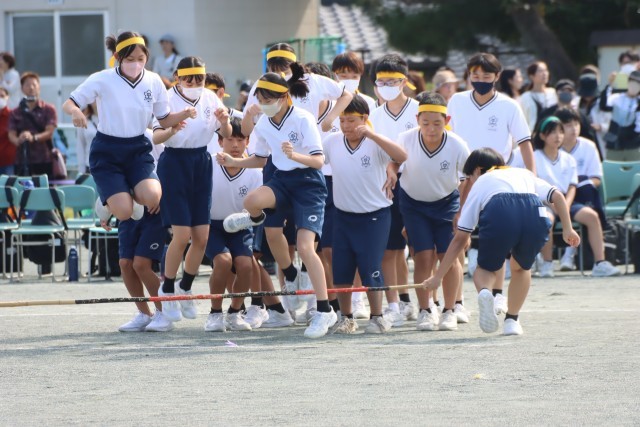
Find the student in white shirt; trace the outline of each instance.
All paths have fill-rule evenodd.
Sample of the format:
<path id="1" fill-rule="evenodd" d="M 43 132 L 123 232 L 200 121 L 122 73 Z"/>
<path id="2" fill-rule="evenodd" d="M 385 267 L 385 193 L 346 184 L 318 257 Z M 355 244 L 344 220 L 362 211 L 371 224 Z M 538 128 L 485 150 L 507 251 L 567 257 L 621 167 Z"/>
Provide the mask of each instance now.
<path id="1" fill-rule="evenodd" d="M 379 59 L 375 67 L 376 75 L 375 83 L 378 95 L 385 103 L 371 113 L 370 119 L 376 132 L 396 142 L 400 133 L 413 128 L 417 126 L 418 102 L 406 96 L 403 89 L 408 83 L 408 67 L 406 61 L 397 54 L 388 54 Z M 405 256 L 406 241 L 402 233 L 404 225 L 399 207 L 399 196 L 400 185 L 395 184 L 401 175 L 402 167 L 397 175 L 392 170 L 388 170 L 388 180 L 385 186 L 393 196 L 391 228 L 382 266 L 386 284 L 390 286 L 408 283 L 408 268 Z M 394 327 L 402 326 L 405 320 L 413 320 L 417 318 L 415 307 L 411 302 L 408 291 L 404 290 L 400 294 L 396 291 L 386 291 L 388 306 L 384 316 L 391 322 Z"/>
<path id="2" fill-rule="evenodd" d="M 381 266 L 387 243 L 391 220 L 390 206 L 392 202 L 383 189 L 386 178 L 386 170 L 389 163 L 406 161 L 406 152 L 393 141 L 374 132 L 368 121 L 368 104 L 357 94 L 340 117 L 341 132 L 330 135 L 324 142 L 325 162 L 331 165 L 334 176 L 334 201 L 336 208 L 334 229 L 333 266 L 335 288 L 353 287 L 356 268 L 365 287 L 381 287 L 386 285 Z M 371 317 L 365 333 L 383 333 L 390 330 L 392 324 L 382 316 L 382 292 L 369 292 L 367 296 L 371 307 Z M 349 334 L 359 329 L 352 312 L 350 294 L 338 293 L 342 317 L 333 332 Z"/>
<path id="3" fill-rule="evenodd" d="M 531 282 L 531 268 L 538 252 L 547 239 L 551 224 L 541 200 L 552 203 L 561 221 L 564 241 L 574 247 L 580 244 L 580 238 L 572 228 L 567 203 L 561 192 L 551 185 L 524 169 L 505 167 L 502 155 L 488 147 L 472 151 L 464 167 L 464 173 L 469 179 L 470 191 L 457 225 L 457 231 L 435 275 L 423 283 L 429 289 L 437 289 L 449 269 L 468 242 L 471 233 L 478 225 L 479 231 L 479 243 L 478 266 L 474 275 L 474 282 L 478 292 L 479 322 L 482 332 L 491 333 L 498 330 L 499 322 L 494 305 L 494 298 L 491 291 L 503 267 L 505 257 L 510 253 L 512 274 L 509 287 L 508 306 L 503 327 L 504 335 L 521 335 L 523 331 L 518 319 L 520 310 L 526 298 Z"/>
<path id="4" fill-rule="evenodd" d="M 224 222 L 225 231 L 234 232 L 263 223 L 266 216 L 264 209 L 273 210 L 292 209 L 297 228 L 297 249 L 306 267 L 317 297 L 317 310 L 305 332 L 305 337 L 314 338 L 324 336 L 337 320 L 336 314 L 329 305 L 323 268 L 320 259 L 316 254 L 314 241 L 316 236 L 321 236 L 325 202 L 327 191 L 320 168 L 324 162 L 322 147 L 315 117 L 306 111 L 292 105 L 291 96 L 304 97 L 309 91 L 308 86 L 301 80 L 304 76 L 304 69 L 296 63 L 291 63 L 292 75 L 289 81 L 276 73 L 267 73 L 258 80 L 255 92 L 264 114 L 257 123 L 251 135 L 255 142 L 255 152 L 250 157 L 240 160 L 220 152 L 216 157 L 219 164 L 232 167 L 264 167 L 268 156 L 273 155 L 273 164 L 277 169 L 272 178 L 261 187 L 250 193 L 244 200 L 245 213 L 228 215 Z M 272 252 L 284 274 L 287 282 L 295 282 L 299 275 L 290 258 L 286 240 L 279 226 L 276 233 L 267 234 Z"/>
<path id="5" fill-rule="evenodd" d="M 101 117 L 97 134 L 91 146 L 90 168 L 98 189 L 100 202 L 96 203 L 97 215 L 105 221 L 112 214 L 122 221 L 132 217 L 135 202 L 141 204 L 136 206 L 134 219 L 139 219 L 143 214 L 142 204 L 153 213 L 158 210 L 162 191 L 155 174 L 153 160 L 150 154 L 152 144 L 143 134 L 154 116 L 164 128 L 169 128 L 185 120 L 196 116 L 196 108 L 188 107 L 179 112 L 172 113 L 169 106 L 167 92 L 158 75 L 143 69 L 149 53 L 140 34 L 127 31 L 107 38 L 107 48 L 112 51 L 119 63 L 117 67 L 94 73 L 70 94 L 70 99 L 63 104 L 63 111 L 72 117 L 74 126 L 87 128 L 87 120 L 81 109 L 96 101 Z"/>
<path id="6" fill-rule="evenodd" d="M 209 231 L 209 211 L 212 203 L 211 191 L 212 160 L 206 146 L 217 131 L 223 136 L 231 135 L 228 112 L 218 97 L 211 91 L 204 89 L 206 72 L 204 62 L 199 58 L 190 56 L 182 59 L 177 66 L 175 80 L 179 83 L 168 90 L 169 104 L 172 110 L 182 110 L 189 107 L 197 109 L 197 118 L 166 129 L 155 119 L 153 140 L 154 144 L 165 144 L 165 149 L 158 163 L 158 174 L 162 186 L 161 213 L 164 225 L 172 228 L 172 239 L 166 254 L 164 280 L 160 295 L 192 295 L 191 288 L 204 254 Z M 194 300 L 163 302 L 163 313 L 173 321 L 179 321 L 182 317 L 194 319 L 198 316 Z M 186 254 L 182 280 L 176 281 L 176 276 L 189 242 L 189 248 Z"/>
<path id="7" fill-rule="evenodd" d="M 399 203 L 408 237 L 413 248 L 414 269 L 414 283 L 420 283 L 430 276 L 436 261 L 435 254 L 441 261 L 453 237 L 453 221 L 460 208 L 460 197 L 458 189 L 461 183 L 462 171 L 469 152 L 467 145 L 459 136 L 444 129 L 448 121 L 446 101 L 440 94 L 423 92 L 416 97 L 419 103 L 417 119 L 418 127 L 400 134 L 397 143 L 406 150 L 408 155 L 400 181 Z M 438 318 L 439 311 L 430 307 L 429 291 L 422 289 L 416 289 L 420 311 L 416 325 L 418 330 L 457 330 L 457 318 L 454 311 L 459 284 L 462 280 L 462 268 L 459 262 L 455 262 L 445 276 L 443 289 L 445 299 L 442 317 Z"/>
<path id="8" fill-rule="evenodd" d="M 571 219 L 584 225 L 588 229 L 589 241 L 594 257 L 593 277 L 618 276 L 621 272 L 605 259 L 604 250 L 604 241 L 601 224 L 597 213 L 591 208 L 580 203 L 574 203 L 578 181 L 577 166 L 575 159 L 561 148 L 564 138 L 564 129 L 561 121 L 556 116 L 551 116 L 541 122 L 539 130 L 534 137 L 535 154 L 538 177 L 555 186 L 564 195 L 570 207 L 570 215 Z M 540 277 L 554 277 L 552 255 L 553 243 L 551 238 L 541 250 L 544 262 L 540 270 Z M 558 212 L 549 206 L 549 217 L 553 222 Z"/>
<path id="9" fill-rule="evenodd" d="M 376 101 L 369 96 L 359 91 L 360 81 L 365 72 L 364 62 L 357 53 L 350 51 L 337 55 L 333 60 L 331 69 L 340 82 L 344 84 L 346 89 L 353 94 L 358 94 L 367 102 L 370 112 L 373 112 L 378 106 Z"/>

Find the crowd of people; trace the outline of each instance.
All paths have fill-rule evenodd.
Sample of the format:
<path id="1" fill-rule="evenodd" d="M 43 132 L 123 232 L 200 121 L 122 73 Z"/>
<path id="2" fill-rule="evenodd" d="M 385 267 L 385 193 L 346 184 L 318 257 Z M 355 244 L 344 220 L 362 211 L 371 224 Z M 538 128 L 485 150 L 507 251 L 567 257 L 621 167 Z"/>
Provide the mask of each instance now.
<path id="1" fill-rule="evenodd" d="M 306 323 L 305 337 L 318 338 L 328 333 L 349 334 L 360 328 L 356 319 L 369 318 L 364 333 L 384 333 L 413 320 L 418 330 L 453 330 L 469 320 L 462 293 L 465 253 L 478 293 L 480 329 L 493 333 L 499 328 L 498 315 L 505 314 L 504 335 L 523 334 L 518 317 L 530 284 L 532 268 L 542 277 L 554 276 L 551 225 L 558 219 L 566 246 L 560 269 L 572 271 L 579 238 L 570 221 L 585 225 L 594 257 L 593 277 L 621 274 L 604 256 L 603 228 L 606 222 L 598 194 L 604 158 L 633 159 L 640 146 L 640 57 L 632 50 L 620 56 L 621 69 L 601 91 L 598 68 L 583 66 L 578 82 L 562 78 L 550 89 L 548 66 L 539 60 L 527 68 L 527 86 L 519 69 L 503 69 L 496 56 L 483 52 L 470 57 L 462 80 L 446 66 L 436 72 L 429 92 L 421 74 L 410 71 L 404 58 L 388 53 L 371 64 L 368 76 L 362 59 L 353 51 L 336 55 L 330 67 L 320 63 L 301 64 L 290 44 L 276 44 L 267 50 L 267 72 L 243 90 L 242 109 L 225 107 L 225 81 L 195 56 L 179 56 L 173 36 L 165 35 L 161 41 L 163 52 L 149 71 L 149 51 L 142 35 L 129 31 L 107 38 L 107 48 L 113 53 L 114 67 L 93 74 L 73 92 L 62 108 L 78 128 L 79 170 L 91 172 L 99 193 L 95 210 L 105 226 L 113 215 L 119 220 L 120 254 L 124 282 L 131 295 L 189 296 L 203 256 L 212 260 L 214 269 L 209 281 L 211 293 L 275 290 L 272 281 L 259 259 L 269 252 L 276 261 L 282 291 L 313 290 L 313 295 L 253 298 L 248 306 L 242 298 L 234 298 L 225 314 L 220 300 L 212 300 L 205 331 L 246 330 Z M 31 172 L 49 173 L 44 147 L 56 125 L 56 112 L 39 99 L 38 75 L 25 72 L 19 80 L 24 97 L 9 115 L 9 137 L 19 165 L 26 162 L 18 147 L 28 141 Z M 137 303 L 138 313 L 120 331 L 170 331 L 181 318 L 196 319 L 198 310 L 192 299 L 157 303 L 154 312 L 144 303 Z M 11 99 L 13 59 L 0 62 L 5 77 L 0 99 Z M 166 227 L 172 231 L 161 280 L 152 270 L 152 261 L 162 258 Z M 329 292 L 333 289 L 363 285 L 383 291 L 367 291 L 368 310 L 362 293 Z M 369 76 L 373 84 L 375 99 L 358 91 Z M 420 284 L 413 302 L 404 284 Z M 413 278 L 409 277 L 406 248 L 414 262 Z M 503 295 L 504 277 L 510 278 L 508 299 Z M 302 263 L 299 268 L 293 262 L 296 250 Z M 176 278 L 184 256 L 183 277 Z M 0 110 L 0 125 L 8 110 Z"/>

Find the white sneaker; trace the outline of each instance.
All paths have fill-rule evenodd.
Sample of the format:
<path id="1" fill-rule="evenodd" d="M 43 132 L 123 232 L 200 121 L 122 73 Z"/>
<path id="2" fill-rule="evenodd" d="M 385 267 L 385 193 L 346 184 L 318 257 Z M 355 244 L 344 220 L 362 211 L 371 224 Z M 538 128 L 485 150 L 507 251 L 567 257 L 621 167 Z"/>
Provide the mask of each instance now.
<path id="1" fill-rule="evenodd" d="M 271 328 L 286 327 L 290 326 L 294 324 L 294 320 L 288 312 L 280 313 L 274 310 L 267 310 L 268 318 L 264 320 L 261 327 L 264 328 Z"/>
<path id="2" fill-rule="evenodd" d="M 237 313 L 227 314 L 225 321 L 225 325 L 229 330 L 236 331 L 251 331 L 252 329 L 250 325 L 244 318 L 241 312 L 235 312 Z"/>
<path id="3" fill-rule="evenodd" d="M 565 250 L 565 252 L 560 261 L 560 271 L 573 271 L 577 268 L 576 267 L 574 260 L 574 254 L 570 251 Z"/>
<path id="4" fill-rule="evenodd" d="M 421 310 L 418 316 L 416 324 L 416 329 L 420 331 L 434 331 L 438 330 L 439 320 L 439 315 L 437 314 L 437 310 L 432 310 L 430 313 L 425 310 Z"/>
<path id="5" fill-rule="evenodd" d="M 383 312 L 383 317 L 394 327 L 399 327 L 404 325 L 404 317 L 400 311 L 395 311 L 388 307 Z"/>
<path id="6" fill-rule="evenodd" d="M 334 326 L 331 331 L 331 334 L 352 334 L 358 330 L 358 324 L 354 318 L 348 318 L 343 316 Z"/>
<path id="7" fill-rule="evenodd" d="M 370 311 L 366 308 L 365 303 L 363 298 L 355 299 L 355 301 L 352 297 L 352 307 L 353 317 L 356 319 L 370 319 Z"/>
<path id="8" fill-rule="evenodd" d="M 478 296 L 479 318 L 479 322 L 481 330 L 486 333 L 491 333 L 497 331 L 499 327 L 499 321 L 495 311 L 493 293 L 487 289 L 484 289 L 479 292 Z"/>
<path id="9" fill-rule="evenodd" d="M 470 315 L 469 311 L 464 307 L 464 305 L 458 303 L 454 305 L 454 307 L 453 311 L 456 316 L 457 320 L 457 323 L 462 324 L 464 324 L 469 323 L 469 319 Z"/>
<path id="10" fill-rule="evenodd" d="M 154 315 L 151 319 L 151 322 L 146 326 L 145 331 L 158 332 L 165 332 L 173 330 L 175 326 L 174 326 L 173 322 L 168 319 L 161 311 L 156 311 Z"/>
<path id="11" fill-rule="evenodd" d="M 523 330 L 519 322 L 515 320 L 511 319 L 506 319 L 503 326 L 503 333 L 505 336 L 514 335 L 521 335 L 523 334 Z"/>
<path id="12" fill-rule="evenodd" d="M 314 289 L 308 273 L 309 272 L 303 271 L 299 271 L 299 278 L 298 282 L 299 290 L 303 290 L 307 291 L 309 290 L 313 291 Z M 299 299 L 302 305 L 307 304 L 307 307 L 316 306 L 317 302 L 315 294 L 310 294 L 308 295 L 302 295 L 298 296 L 298 300 Z"/>
<path id="13" fill-rule="evenodd" d="M 531 270 L 533 275 L 538 277 L 541 270 L 544 263 L 544 259 L 540 253 L 539 252 L 536 256 L 534 263 Z"/>
<path id="14" fill-rule="evenodd" d="M 224 319 L 224 313 L 220 312 L 221 313 L 211 313 L 209 314 L 204 327 L 204 330 L 208 332 L 226 332 L 226 327 Z"/>
<path id="15" fill-rule="evenodd" d="M 180 300 L 179 303 L 182 316 L 188 319 L 197 319 L 197 308 L 194 300 Z M 179 287 L 180 281 L 175 283 L 176 295 L 192 295 L 192 290 L 186 291 Z"/>
<path id="16" fill-rule="evenodd" d="M 593 266 L 592 273 L 592 277 L 604 277 L 617 276 L 621 274 L 619 270 L 608 261 L 603 261 Z"/>
<path id="17" fill-rule="evenodd" d="M 132 320 L 120 326 L 118 329 L 121 332 L 143 332 L 148 324 L 151 323 L 152 319 L 151 317 L 139 311 L 138 311 Z"/>
<path id="18" fill-rule="evenodd" d="M 136 221 L 141 220 L 144 215 L 144 206 L 139 204 L 134 200 L 133 203 L 133 208 L 131 218 L 132 219 Z"/>
<path id="19" fill-rule="evenodd" d="M 161 301 L 163 316 L 173 322 L 181 321 L 182 317 L 179 301 Z M 163 284 L 161 284 L 157 294 L 160 296 L 174 296 L 174 293 L 164 293 L 162 289 Z"/>
<path id="20" fill-rule="evenodd" d="M 224 219 L 223 224 L 224 229 L 229 233 L 235 233 L 242 230 L 262 224 L 264 222 L 264 218 L 260 221 L 256 223 L 251 220 L 249 213 L 244 209 L 242 213 L 235 213 L 228 216 Z"/>
<path id="21" fill-rule="evenodd" d="M 450 311 L 445 312 L 441 315 L 438 327 L 439 331 L 452 331 L 458 329 L 457 324 L 457 318 L 455 314 L 452 310 L 448 310 Z"/>
<path id="22" fill-rule="evenodd" d="M 369 320 L 364 332 L 368 334 L 380 334 L 385 333 L 390 331 L 392 326 L 390 322 L 382 316 L 376 316 Z"/>
<path id="23" fill-rule="evenodd" d="M 305 325 L 309 325 L 311 321 L 311 320 L 317 311 L 316 306 L 311 306 L 313 307 L 308 307 L 305 311 L 296 314 L 296 318 L 295 320 L 297 324 Z"/>
<path id="24" fill-rule="evenodd" d="M 416 320 L 417 318 L 416 309 L 413 303 L 410 302 L 408 303 L 401 301 L 399 303 L 400 308 L 400 312 L 401 312 L 405 320 Z"/>
<path id="25" fill-rule="evenodd" d="M 553 261 L 543 261 L 543 262 L 539 271 L 539 277 L 544 278 L 550 278 L 554 277 L 554 266 Z"/>
<path id="26" fill-rule="evenodd" d="M 508 259 L 505 263 L 505 280 L 509 280 L 511 277 L 511 271 L 510 262 Z"/>
<path id="27" fill-rule="evenodd" d="M 319 338 L 327 334 L 328 330 L 337 322 L 337 314 L 332 310 L 329 312 L 316 312 L 311 321 L 309 326 L 305 329 L 304 336 L 308 338 Z"/>
<path id="28" fill-rule="evenodd" d="M 507 300 L 506 298 L 503 294 L 499 293 L 495 295 L 494 300 L 494 304 L 496 315 L 505 314 L 507 313 L 508 306 L 507 305 Z"/>
<path id="29" fill-rule="evenodd" d="M 467 255 L 468 260 L 467 263 L 468 276 L 472 278 L 475 271 L 477 267 L 478 251 L 479 250 L 475 249 L 472 248 L 468 250 Z"/>
<path id="30" fill-rule="evenodd" d="M 281 297 L 284 301 L 287 310 L 291 311 L 295 311 L 303 307 L 305 302 L 297 295 L 286 295 Z M 290 282 L 285 279 L 283 291 L 288 292 L 294 292 L 300 290 L 301 273 L 298 269 L 297 275 L 294 281 Z"/>
<path id="31" fill-rule="evenodd" d="M 102 221 L 107 222 L 111 216 L 112 214 L 108 205 L 103 205 L 100 198 L 97 198 L 95 204 L 94 209 L 97 217 Z"/>
<path id="32" fill-rule="evenodd" d="M 257 329 L 261 327 L 264 321 L 266 321 L 269 317 L 267 310 L 259 306 L 252 305 L 246 310 L 245 320 L 251 327 L 253 329 Z"/>

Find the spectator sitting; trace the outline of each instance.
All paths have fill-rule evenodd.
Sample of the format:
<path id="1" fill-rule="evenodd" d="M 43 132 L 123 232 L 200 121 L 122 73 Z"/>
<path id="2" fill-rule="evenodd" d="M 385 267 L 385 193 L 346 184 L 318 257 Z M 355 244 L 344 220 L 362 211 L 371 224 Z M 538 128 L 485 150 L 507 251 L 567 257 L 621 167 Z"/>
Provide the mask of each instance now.
<path id="1" fill-rule="evenodd" d="M 9 97 L 8 108 L 13 109 L 18 106 L 22 96 L 20 85 L 20 76 L 18 71 L 14 68 L 15 64 L 15 59 L 13 55 L 7 52 L 2 52 L 0 55 L 0 86 L 7 90 Z"/>

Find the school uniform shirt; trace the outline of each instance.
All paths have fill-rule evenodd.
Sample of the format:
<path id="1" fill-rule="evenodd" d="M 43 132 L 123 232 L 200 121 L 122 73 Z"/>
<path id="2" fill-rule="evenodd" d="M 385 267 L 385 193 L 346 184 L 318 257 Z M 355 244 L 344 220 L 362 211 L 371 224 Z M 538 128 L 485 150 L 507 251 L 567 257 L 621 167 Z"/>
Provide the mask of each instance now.
<path id="1" fill-rule="evenodd" d="M 471 233 L 477 226 L 481 212 L 489 202 L 493 196 L 503 193 L 536 194 L 544 202 L 551 202 L 551 197 L 556 188 L 544 180 L 535 176 L 533 173 L 526 169 L 516 168 L 508 168 L 504 169 L 497 169 L 486 173 L 479 177 L 472 187 L 469 193 L 465 203 L 462 207 L 458 225 L 459 230 Z"/>
<path id="2" fill-rule="evenodd" d="M 408 98 L 405 104 L 397 115 L 390 112 L 386 103 L 378 107 L 370 114 L 369 119 L 373 126 L 375 132 L 388 138 L 394 142 L 398 143 L 398 138 L 401 133 L 411 129 L 417 127 L 417 122 L 416 117 L 418 113 L 418 107 L 419 103 L 414 99 Z M 403 173 L 404 166 L 400 165 L 399 173 Z"/>
<path id="3" fill-rule="evenodd" d="M 542 150 L 535 150 L 534 154 L 537 176 L 560 190 L 563 194 L 567 194 L 570 186 L 578 186 L 577 164 L 574 158 L 564 150 L 560 149 L 556 159 L 549 159 Z"/>
<path id="4" fill-rule="evenodd" d="M 335 105 L 335 101 L 329 101 L 327 107 L 324 112 L 321 112 L 320 116 L 317 121 L 318 129 L 321 137 L 321 141 L 324 141 L 327 137 L 340 131 L 340 120 L 338 116 L 334 121 L 331 128 L 328 132 L 324 132 L 321 127 L 321 124 L 324 119 L 329 113 Z M 332 170 L 331 165 L 325 163 L 321 170 L 324 176 L 332 176 Z"/>
<path id="5" fill-rule="evenodd" d="M 546 87 L 542 93 L 529 91 L 524 92 L 520 97 L 518 102 L 519 102 L 525 117 L 527 123 L 530 129 L 534 129 L 535 126 L 539 118 L 540 113 L 551 106 L 556 105 L 558 101 L 556 92 L 554 88 Z"/>
<path id="6" fill-rule="evenodd" d="M 176 86 L 168 90 L 169 104 L 171 111 L 182 111 L 188 107 L 194 107 L 197 112 L 197 117 L 193 119 L 185 119 L 186 126 L 171 137 L 164 143 L 166 147 L 177 148 L 185 148 L 192 149 L 207 146 L 221 126 L 214 113 L 219 108 L 225 108 L 223 104 L 216 94 L 208 90 L 203 90 L 199 98 L 193 101 L 185 97 Z M 154 119 L 153 130 L 163 129 L 158 121 Z"/>
<path id="7" fill-rule="evenodd" d="M 243 212 L 243 200 L 249 192 L 261 186 L 263 182 L 262 173 L 259 169 L 252 169 L 244 168 L 234 175 L 230 175 L 225 167 L 214 163 L 212 177 L 212 201 L 210 212 L 210 218 L 213 220 L 223 220 L 229 215 L 234 213 Z"/>
<path id="8" fill-rule="evenodd" d="M 343 93 L 345 89 L 344 84 L 320 75 L 314 74 L 304 74 L 303 81 L 307 83 L 309 90 L 308 94 L 304 98 L 292 97 L 293 105 L 311 113 L 314 118 L 319 118 L 321 112 L 319 110 L 321 100 L 337 100 Z M 252 104 L 258 104 L 258 100 L 255 94 L 257 84 L 256 80 L 250 92 L 246 103 L 243 112 L 247 110 Z M 254 120 L 255 123 L 262 114 L 258 114 Z"/>
<path id="9" fill-rule="evenodd" d="M 514 149 L 510 158 L 506 163 L 506 165 L 511 167 L 518 168 L 526 168 L 526 166 L 522 157 L 521 151 L 519 147 L 515 148 L 517 149 Z"/>
<path id="10" fill-rule="evenodd" d="M 577 168 L 577 174 L 580 180 L 584 180 L 592 178 L 602 179 L 603 171 L 596 145 L 592 141 L 582 137 L 578 137 L 577 142 L 571 151 L 565 151 L 568 153 L 575 159 Z"/>
<path id="11" fill-rule="evenodd" d="M 355 150 L 350 147 L 343 133 L 339 132 L 328 136 L 323 142 L 325 153 L 325 163 L 332 165 L 333 175 L 333 196 L 335 206 L 342 211 L 353 213 L 366 213 L 373 212 L 391 205 L 393 201 L 388 199 L 382 189 L 386 180 L 386 168 L 391 159 L 378 144 L 368 138 L 363 138 Z"/>
<path id="12" fill-rule="evenodd" d="M 462 170 L 470 152 L 465 142 L 457 135 L 452 132 L 445 131 L 440 144 L 435 151 L 429 152 L 426 147 L 419 128 L 414 128 L 399 135 L 397 144 L 404 148 L 408 156 L 407 160 L 403 163 L 404 171 L 400 179 L 401 188 L 414 200 L 429 202 L 434 202 L 440 200 L 449 195 L 457 189 L 460 183 L 460 178 L 464 176 Z"/>
<path id="13" fill-rule="evenodd" d="M 137 80 L 133 82 L 129 81 L 121 72 L 119 67 L 99 71 L 91 75 L 71 93 L 70 98 L 81 110 L 96 100 L 101 119 L 98 125 L 98 131 L 103 134 L 121 138 L 129 138 L 142 135 L 154 116 L 159 120 L 166 118 L 170 113 L 169 101 L 167 91 L 159 76 L 147 70 L 143 70 Z"/>
<path id="14" fill-rule="evenodd" d="M 451 130 L 461 137 L 467 144 L 470 151 L 486 147 L 494 149 L 503 156 L 505 162 L 510 159 L 514 140 L 517 145 L 531 139 L 531 133 L 521 110 L 516 101 L 506 95 L 496 91 L 493 97 L 483 105 L 478 105 L 473 96 L 473 90 L 453 94 L 448 104 L 448 113 L 451 117 L 450 122 Z"/>
<path id="15" fill-rule="evenodd" d="M 307 155 L 323 154 L 323 149 L 315 117 L 303 109 L 291 105 L 285 114 L 281 122 L 277 124 L 270 118 L 264 115 L 259 119 L 251 135 L 251 139 L 255 144 L 254 154 L 259 157 L 266 158 L 271 154 L 274 166 L 278 169 L 284 171 L 307 168 L 307 166 L 287 158 L 282 149 L 282 143 L 288 141 L 292 143 L 295 152 Z"/>
<path id="16" fill-rule="evenodd" d="M 376 100 L 369 96 L 365 94 L 358 91 L 357 90 L 357 94 L 365 100 L 368 106 L 369 110 L 370 113 L 374 111 L 378 106 Z"/>

